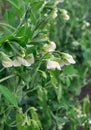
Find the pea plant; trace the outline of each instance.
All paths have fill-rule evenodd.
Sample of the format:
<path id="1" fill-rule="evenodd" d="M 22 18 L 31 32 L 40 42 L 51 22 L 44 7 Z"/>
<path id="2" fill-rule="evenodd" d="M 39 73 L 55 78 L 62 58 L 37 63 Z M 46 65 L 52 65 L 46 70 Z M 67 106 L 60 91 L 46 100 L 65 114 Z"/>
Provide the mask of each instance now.
<path id="1" fill-rule="evenodd" d="M 56 36 L 57 32 L 57 27 L 62 28 L 62 30 L 64 26 L 61 27 L 59 21 L 61 22 L 68 23 L 71 18 L 68 11 L 63 6 L 67 3 L 63 0 L 13 0 L 15 1 L 9 0 L 0 0 L 0 7 L 1 5 L 0 14 L 0 20 L 1 18 L 0 27 L 0 130 L 61 130 L 76 130 L 80 126 L 84 126 L 85 130 L 87 130 L 90 123 L 91 123 L 89 115 L 89 107 L 90 102 L 89 100 L 89 96 L 84 99 L 83 105 L 81 105 L 77 99 L 74 103 L 75 98 L 71 94 L 69 90 L 72 85 L 75 81 L 79 79 L 78 73 L 76 69 L 76 56 L 68 50 L 65 51 L 64 46 L 60 50 L 60 46 L 59 40 Z M 85 21 L 84 26 L 87 25 Z M 59 32 L 63 35 L 61 31 Z"/>

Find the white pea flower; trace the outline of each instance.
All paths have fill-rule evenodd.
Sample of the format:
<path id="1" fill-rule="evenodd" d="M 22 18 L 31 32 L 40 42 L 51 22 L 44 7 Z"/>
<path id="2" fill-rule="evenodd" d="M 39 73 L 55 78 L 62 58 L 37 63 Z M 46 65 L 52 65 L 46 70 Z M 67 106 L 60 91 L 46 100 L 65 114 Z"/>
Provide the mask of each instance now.
<path id="1" fill-rule="evenodd" d="M 61 70 L 60 64 L 58 62 L 54 61 L 53 61 L 49 59 L 47 63 L 47 69 L 51 69 L 55 70 L 56 69 Z"/>
<path id="2" fill-rule="evenodd" d="M 89 25 L 91 24 L 87 21 L 83 21 L 84 25 L 87 27 L 91 26 Z"/>
<path id="3" fill-rule="evenodd" d="M 81 115 L 79 114 L 77 114 L 77 118 L 81 118 Z"/>
<path id="4" fill-rule="evenodd" d="M 62 57 L 64 58 L 56 60 L 60 65 L 60 67 L 63 67 L 65 65 L 75 64 L 76 63 L 72 56 L 71 55 L 66 53 L 62 53 Z"/>
<path id="5" fill-rule="evenodd" d="M 70 54 L 64 53 L 63 54 L 63 55 L 66 61 L 64 61 L 65 66 L 66 65 L 75 64 L 76 63 L 72 56 Z"/>
<path id="6" fill-rule="evenodd" d="M 66 20 L 66 21 L 70 19 L 70 15 L 69 17 L 67 10 L 63 9 L 61 10 L 63 15 L 64 20 Z"/>
<path id="7" fill-rule="evenodd" d="M 2 64 L 5 68 L 12 67 L 12 61 L 6 54 L 2 52 L 1 54 L 2 58 Z"/>
<path id="8" fill-rule="evenodd" d="M 90 23 L 89 22 L 84 20 L 83 23 L 82 29 L 84 29 L 90 26 Z"/>
<path id="9" fill-rule="evenodd" d="M 61 9 L 61 10 L 64 15 L 68 15 L 66 14 L 68 13 L 66 9 Z"/>
<path id="10" fill-rule="evenodd" d="M 85 125 L 85 123 L 82 123 L 83 128 Z"/>
<path id="11" fill-rule="evenodd" d="M 67 14 L 63 16 L 64 20 L 68 21 L 70 18 L 71 17 Z"/>
<path id="12" fill-rule="evenodd" d="M 58 62 L 60 65 L 60 67 L 63 67 L 65 65 L 65 61 L 61 60 L 58 61 Z"/>
<path id="13" fill-rule="evenodd" d="M 6 59 L 8 60 L 2 60 L 2 64 L 5 68 L 12 67 L 12 60 L 9 58 Z"/>
<path id="14" fill-rule="evenodd" d="M 46 13 L 43 15 L 46 17 L 49 15 Z"/>
<path id="15" fill-rule="evenodd" d="M 69 54 L 65 54 L 66 58 L 69 63 L 74 64 L 76 63 L 72 56 Z"/>
<path id="16" fill-rule="evenodd" d="M 64 2 L 64 0 L 55 0 L 55 5 L 59 5 L 57 4 Z"/>
<path id="17" fill-rule="evenodd" d="M 53 12 L 52 17 L 54 20 L 56 18 L 58 14 L 57 15 L 58 10 L 56 8 Z"/>
<path id="18" fill-rule="evenodd" d="M 25 66 L 32 66 L 30 65 L 34 63 L 34 58 L 33 54 L 29 54 L 31 55 L 27 56 L 27 58 L 23 60 L 22 64 Z"/>
<path id="19" fill-rule="evenodd" d="M 61 59 L 57 58 L 53 60 L 49 59 L 48 58 L 47 65 L 47 69 L 51 69 L 55 70 L 56 69 L 61 70 L 61 68 L 65 65 L 75 64 L 76 63 L 72 56 L 71 55 L 66 53 L 62 53 L 62 58 Z"/>
<path id="20" fill-rule="evenodd" d="M 51 52 L 55 51 L 56 47 L 56 46 L 55 42 L 51 41 L 49 44 L 45 44 L 43 47 L 43 51 L 47 52 Z"/>
<path id="21" fill-rule="evenodd" d="M 13 66 L 17 67 L 22 65 L 23 59 L 23 57 L 18 56 L 14 59 L 16 60 L 13 60 Z"/>
<path id="22" fill-rule="evenodd" d="M 88 122 L 91 126 L 91 120 L 90 120 Z"/>
<path id="23" fill-rule="evenodd" d="M 34 58 L 33 54 L 31 54 L 28 56 L 27 57 L 25 60 L 23 57 L 17 56 L 15 60 L 13 62 L 13 66 L 17 67 L 22 65 L 27 66 L 32 66 L 30 65 L 34 63 Z"/>

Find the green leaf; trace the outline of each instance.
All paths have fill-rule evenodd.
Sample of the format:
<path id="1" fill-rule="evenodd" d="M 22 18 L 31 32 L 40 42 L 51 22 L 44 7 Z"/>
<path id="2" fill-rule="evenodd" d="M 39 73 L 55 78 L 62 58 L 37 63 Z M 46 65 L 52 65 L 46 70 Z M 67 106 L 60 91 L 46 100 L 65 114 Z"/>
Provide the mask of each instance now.
<path id="1" fill-rule="evenodd" d="M 15 4 L 15 2 L 10 1 L 12 0 L 6 0 L 17 9 L 18 9 L 20 8 L 16 5 L 19 3 Z"/>
<path id="2" fill-rule="evenodd" d="M 18 107 L 18 104 L 16 99 L 9 89 L 2 85 L 0 85 L 0 91 L 9 102 L 13 105 L 17 107 Z"/>
<path id="3" fill-rule="evenodd" d="M 37 70 L 42 74 L 43 78 L 47 79 L 47 75 L 44 71 L 40 70 Z"/>
<path id="4" fill-rule="evenodd" d="M 65 66 L 63 70 L 63 73 L 68 76 L 74 75 L 72 76 L 77 76 L 78 72 L 74 67 L 75 66 L 71 65 L 69 66 Z"/>
<path id="5" fill-rule="evenodd" d="M 22 113 L 17 113 L 16 116 L 16 120 L 17 124 L 19 123 L 21 125 L 17 125 L 17 128 L 19 130 L 25 130 L 25 127 L 23 125 L 22 127 L 23 117 Z"/>
<path id="6" fill-rule="evenodd" d="M 36 109 L 32 107 L 31 110 L 31 115 L 33 120 L 36 121 L 37 125 L 38 129 L 39 128 L 43 127 L 41 125 L 41 123 L 37 114 Z"/>
<path id="7" fill-rule="evenodd" d="M 87 97 L 84 98 L 83 107 L 83 111 L 85 114 L 89 114 L 90 104 L 90 100 L 88 94 Z"/>
<path id="8" fill-rule="evenodd" d="M 69 87 L 71 83 L 70 80 L 70 78 L 68 76 L 65 80 L 67 87 Z"/>
<path id="9" fill-rule="evenodd" d="M 62 88 L 61 83 L 60 83 L 57 90 L 57 96 L 58 102 L 60 102 L 62 95 Z"/>

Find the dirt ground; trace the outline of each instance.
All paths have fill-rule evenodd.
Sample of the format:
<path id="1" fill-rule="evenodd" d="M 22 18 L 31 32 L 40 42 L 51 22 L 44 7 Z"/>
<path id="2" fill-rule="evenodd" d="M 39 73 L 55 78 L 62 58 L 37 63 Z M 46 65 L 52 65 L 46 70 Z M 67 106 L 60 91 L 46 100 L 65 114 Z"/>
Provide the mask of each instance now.
<path id="1" fill-rule="evenodd" d="M 88 94 L 91 102 L 91 83 L 89 83 L 89 84 L 85 86 L 82 88 L 80 96 L 78 97 L 80 101 L 84 99 Z M 84 130 L 84 128 L 83 127 L 79 127 L 78 130 Z M 91 114 L 91 104 L 90 106 L 90 109 L 89 110 Z M 89 130 L 89 129 L 88 128 L 88 130 Z"/>

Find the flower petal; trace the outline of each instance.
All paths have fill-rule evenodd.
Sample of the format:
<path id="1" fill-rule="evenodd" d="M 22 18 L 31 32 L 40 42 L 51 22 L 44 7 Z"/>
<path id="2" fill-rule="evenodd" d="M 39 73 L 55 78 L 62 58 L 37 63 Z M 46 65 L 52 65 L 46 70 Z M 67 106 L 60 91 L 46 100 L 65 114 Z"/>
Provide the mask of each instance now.
<path id="1" fill-rule="evenodd" d="M 55 70 L 56 69 L 61 70 L 60 64 L 58 62 L 54 61 L 53 61 L 49 59 L 47 63 L 47 69 L 51 69 Z"/>
<path id="2" fill-rule="evenodd" d="M 12 67 L 13 63 L 12 65 L 12 61 L 9 57 L 8 60 L 2 60 L 2 64 L 5 68 Z"/>
<path id="3" fill-rule="evenodd" d="M 23 62 L 22 64 L 25 66 L 32 66 L 30 65 L 34 63 L 34 58 L 33 54 L 30 54 Z"/>
<path id="4" fill-rule="evenodd" d="M 18 56 L 17 56 L 15 60 L 13 60 L 13 66 L 17 67 L 20 66 L 21 66 L 23 58 Z"/>
<path id="5" fill-rule="evenodd" d="M 46 52 L 52 52 L 56 49 L 56 45 L 55 42 L 51 41 L 50 44 L 46 44 L 43 46 L 43 50 Z"/>
<path id="6" fill-rule="evenodd" d="M 69 63 L 74 64 L 76 63 L 72 56 L 69 54 L 67 54 L 65 53 L 66 58 Z"/>

